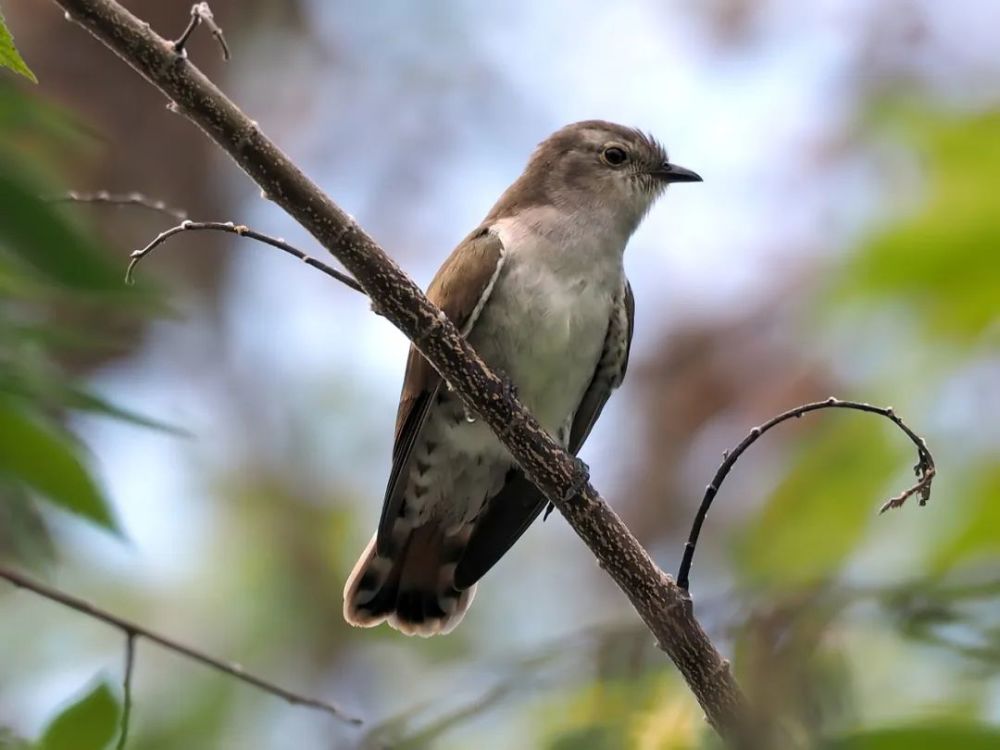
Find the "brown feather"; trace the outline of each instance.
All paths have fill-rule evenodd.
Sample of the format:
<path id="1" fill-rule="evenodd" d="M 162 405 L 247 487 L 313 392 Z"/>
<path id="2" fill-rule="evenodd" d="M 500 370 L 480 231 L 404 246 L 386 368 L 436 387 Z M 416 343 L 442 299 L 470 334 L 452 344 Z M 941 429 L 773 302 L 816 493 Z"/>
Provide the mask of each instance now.
<path id="1" fill-rule="evenodd" d="M 427 296 L 464 334 L 472 327 L 495 280 L 503 259 L 503 248 L 499 238 L 481 226 L 464 239 L 444 262 L 429 286 Z M 427 418 L 441 384 L 440 376 L 414 346 L 410 348 L 397 415 L 392 467 L 384 500 L 377 538 L 377 548 L 380 554 L 388 554 L 391 541 L 391 528 L 399 512 L 405 491 L 412 449 Z"/>
<path id="2" fill-rule="evenodd" d="M 605 346 L 605 353 L 597 364 L 594 376 L 583 397 L 575 415 L 570 433 L 569 449 L 574 455 L 579 451 L 600 415 L 612 391 L 620 385 L 627 370 L 634 325 L 634 299 L 629 281 L 624 278 L 623 283 L 625 330 L 621 330 L 619 321 L 614 318 L 610 321 Z M 614 353 L 609 350 L 619 344 L 623 335 L 625 339 L 624 358 L 613 382 L 601 382 L 601 375 L 605 365 L 604 358 Z"/>

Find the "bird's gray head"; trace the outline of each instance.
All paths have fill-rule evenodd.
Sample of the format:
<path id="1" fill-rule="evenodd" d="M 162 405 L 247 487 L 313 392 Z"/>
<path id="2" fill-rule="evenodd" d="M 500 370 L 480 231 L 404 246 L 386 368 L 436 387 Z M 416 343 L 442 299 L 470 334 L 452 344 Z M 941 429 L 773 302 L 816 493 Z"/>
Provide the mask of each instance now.
<path id="1" fill-rule="evenodd" d="M 535 206 L 551 206 L 570 213 L 591 212 L 608 213 L 631 232 L 669 183 L 700 181 L 700 176 L 690 170 L 671 164 L 663 147 L 652 137 L 638 130 L 602 120 L 588 120 L 565 126 L 540 143 L 532 155 L 523 174 L 504 194 L 491 213 L 491 218 L 501 218 Z"/>

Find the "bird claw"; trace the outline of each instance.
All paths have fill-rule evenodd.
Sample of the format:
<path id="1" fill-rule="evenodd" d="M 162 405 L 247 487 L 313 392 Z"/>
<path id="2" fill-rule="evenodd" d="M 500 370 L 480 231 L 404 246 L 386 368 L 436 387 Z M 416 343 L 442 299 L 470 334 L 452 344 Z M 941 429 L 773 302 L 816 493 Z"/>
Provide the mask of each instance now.
<path id="1" fill-rule="evenodd" d="M 562 495 L 562 502 L 569 502 L 581 494 L 590 481 L 590 467 L 580 458 L 573 456 L 574 466 L 570 485 L 566 492 Z M 546 507 L 543 516 L 543 522 L 546 521 L 551 514 L 555 509 L 555 504 L 550 501 Z"/>
<path id="2" fill-rule="evenodd" d="M 569 501 L 581 494 L 582 490 L 589 484 L 590 478 L 590 468 L 584 461 L 577 457 L 573 457 L 574 465 L 573 473 L 570 485 L 562 499 L 564 503 Z"/>
<path id="3" fill-rule="evenodd" d="M 510 378 L 505 373 L 497 371 L 496 373 L 501 382 L 501 394 L 507 399 L 515 401 L 519 401 L 519 392 L 518 388 Z"/>

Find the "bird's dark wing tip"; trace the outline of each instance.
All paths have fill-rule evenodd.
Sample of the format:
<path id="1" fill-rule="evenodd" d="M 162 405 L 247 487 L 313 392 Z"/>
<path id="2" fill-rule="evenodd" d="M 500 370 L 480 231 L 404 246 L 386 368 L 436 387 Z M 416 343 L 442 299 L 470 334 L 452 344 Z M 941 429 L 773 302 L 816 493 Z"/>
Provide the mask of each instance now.
<path id="1" fill-rule="evenodd" d="M 489 502 L 478 518 L 465 550 L 457 564 L 455 572 L 455 587 L 461 590 L 473 586 L 505 554 L 530 525 L 545 506 L 545 497 L 523 474 L 519 469 L 511 469 L 508 473 L 504 487 Z"/>

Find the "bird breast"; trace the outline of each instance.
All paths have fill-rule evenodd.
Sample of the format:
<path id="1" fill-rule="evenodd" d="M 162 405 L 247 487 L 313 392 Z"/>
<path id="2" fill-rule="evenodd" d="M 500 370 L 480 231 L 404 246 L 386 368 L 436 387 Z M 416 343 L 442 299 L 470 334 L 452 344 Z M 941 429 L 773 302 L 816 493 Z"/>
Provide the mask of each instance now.
<path id="1" fill-rule="evenodd" d="M 523 242 L 505 242 L 505 263 L 491 296 L 470 334 L 471 343 L 489 364 L 505 373 L 513 382 L 521 399 L 548 432 L 556 436 L 572 418 L 592 378 L 602 352 L 614 300 L 621 278 L 620 257 L 587 257 L 590 253 L 580 252 L 576 260 L 561 256 L 564 251 L 557 246 L 533 247 Z"/>

